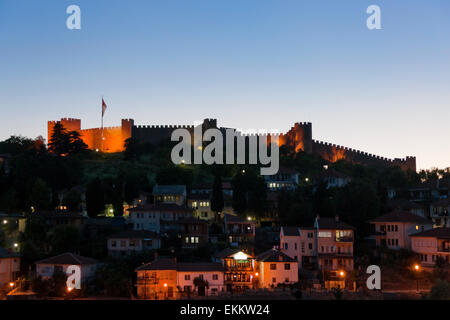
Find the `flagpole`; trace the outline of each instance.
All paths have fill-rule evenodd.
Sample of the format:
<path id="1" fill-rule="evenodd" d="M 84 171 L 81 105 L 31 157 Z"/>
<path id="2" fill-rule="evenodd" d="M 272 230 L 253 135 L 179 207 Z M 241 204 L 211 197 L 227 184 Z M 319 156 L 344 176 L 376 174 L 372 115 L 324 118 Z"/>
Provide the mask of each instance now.
<path id="1" fill-rule="evenodd" d="M 104 138 L 103 133 L 103 119 L 104 115 L 103 108 L 103 94 L 102 96 L 102 110 L 101 125 L 101 150 L 103 153 L 103 142 Z"/>

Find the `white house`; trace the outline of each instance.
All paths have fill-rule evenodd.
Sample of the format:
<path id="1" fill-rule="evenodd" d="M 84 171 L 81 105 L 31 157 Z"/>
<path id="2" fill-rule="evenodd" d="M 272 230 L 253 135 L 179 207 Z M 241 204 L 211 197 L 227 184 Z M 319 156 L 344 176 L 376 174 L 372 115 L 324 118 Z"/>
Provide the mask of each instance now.
<path id="1" fill-rule="evenodd" d="M 271 249 L 257 256 L 256 260 L 258 273 L 257 277 L 259 284 L 259 286 L 264 288 L 275 287 L 279 284 L 292 284 L 298 282 L 298 265 L 297 260 L 276 249 Z"/>
<path id="2" fill-rule="evenodd" d="M 36 262 L 36 274 L 44 279 L 48 279 L 52 277 L 55 272 L 59 271 L 63 272 L 67 274 L 67 267 L 74 265 L 79 267 L 81 271 L 80 279 L 82 283 L 94 277 L 96 270 L 98 266 L 98 261 L 94 259 L 80 256 L 76 254 L 70 253 L 64 253 L 59 255 L 45 259 Z"/>
<path id="3" fill-rule="evenodd" d="M 220 263 L 177 263 L 177 285 L 184 295 L 188 295 L 192 294 L 200 296 L 207 296 L 216 295 L 220 292 L 224 291 L 224 266 Z"/>
<path id="4" fill-rule="evenodd" d="M 412 250 L 418 255 L 421 265 L 430 267 L 435 265 L 439 257 L 443 262 L 450 263 L 450 228 L 444 227 L 440 228 L 436 228 L 413 234 L 409 237 L 411 238 Z"/>
<path id="5" fill-rule="evenodd" d="M 14 253 L 10 250 L 5 250 L 7 249 L 0 248 L 0 288 L 6 284 L 12 282 L 16 279 L 16 275 L 20 270 L 20 257 L 18 253 Z"/>
<path id="6" fill-rule="evenodd" d="M 108 250 L 108 254 L 111 256 L 121 256 L 128 255 L 133 253 L 151 250 L 155 250 L 161 248 L 161 240 L 159 235 L 154 232 L 145 230 L 126 230 L 114 235 L 109 237 L 107 242 Z"/>

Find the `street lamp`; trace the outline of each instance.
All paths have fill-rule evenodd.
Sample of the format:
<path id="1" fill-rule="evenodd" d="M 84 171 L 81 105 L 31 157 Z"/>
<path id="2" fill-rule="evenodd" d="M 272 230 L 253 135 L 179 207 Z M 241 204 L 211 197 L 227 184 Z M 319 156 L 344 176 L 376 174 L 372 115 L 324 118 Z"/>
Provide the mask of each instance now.
<path id="1" fill-rule="evenodd" d="M 7 224 L 7 220 L 5 220 L 7 219 L 3 220 L 3 224 Z"/>
<path id="2" fill-rule="evenodd" d="M 414 270 L 417 272 L 416 285 L 417 283 L 416 290 L 418 294 L 419 292 L 419 281 L 418 272 L 420 272 L 420 266 L 419 264 L 415 264 L 414 266 Z"/>

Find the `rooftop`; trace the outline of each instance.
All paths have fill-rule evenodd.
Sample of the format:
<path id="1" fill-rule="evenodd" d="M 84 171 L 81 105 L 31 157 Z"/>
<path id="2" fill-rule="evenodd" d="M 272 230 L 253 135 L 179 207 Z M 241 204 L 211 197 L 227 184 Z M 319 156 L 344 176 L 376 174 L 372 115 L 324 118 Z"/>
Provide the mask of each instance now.
<path id="1" fill-rule="evenodd" d="M 406 211 L 396 210 L 394 211 L 389 213 L 373 219 L 369 220 L 370 223 L 381 222 L 409 222 L 413 223 L 432 224 L 432 221 L 428 220 L 424 218 L 414 214 Z"/>
<path id="2" fill-rule="evenodd" d="M 72 265 L 79 265 L 94 264 L 98 263 L 98 261 L 94 259 L 86 257 L 71 253 L 65 253 L 45 259 L 36 262 L 36 264 L 51 264 Z"/>
<path id="3" fill-rule="evenodd" d="M 135 271 L 154 270 L 177 270 L 177 266 L 176 259 L 172 258 L 158 258 L 150 263 L 144 264 L 136 268 Z"/>
<path id="4" fill-rule="evenodd" d="M 270 250 L 264 252 L 257 256 L 256 260 L 263 262 L 295 262 L 297 261 L 284 253 L 278 250 L 274 249 L 270 249 Z"/>
<path id="5" fill-rule="evenodd" d="M 186 186 L 184 185 L 155 185 L 153 189 L 153 195 L 178 195 L 185 194 L 186 192 Z"/>
<path id="6" fill-rule="evenodd" d="M 143 230 L 125 230 L 121 232 L 120 232 L 109 237 L 109 239 L 158 239 L 161 237 L 156 233 L 151 231 Z"/>
<path id="7" fill-rule="evenodd" d="M 0 258 L 9 258 L 20 257 L 20 255 L 21 254 L 12 252 L 12 250 L 8 250 L 0 247 Z"/>
<path id="8" fill-rule="evenodd" d="M 318 217 L 315 221 L 319 223 L 318 224 L 319 229 L 353 229 L 355 228 L 346 223 L 342 221 L 340 221 L 338 217 L 328 218 L 330 217 Z"/>
<path id="9" fill-rule="evenodd" d="M 149 204 L 141 205 L 131 209 L 129 209 L 129 212 L 153 212 L 157 211 L 172 212 L 192 212 L 192 209 L 184 206 L 180 206 L 176 204 L 168 203 L 159 203 L 157 204 Z"/>
<path id="10" fill-rule="evenodd" d="M 412 237 L 434 237 L 442 239 L 450 239 L 450 228 L 444 227 L 440 228 L 436 228 L 421 232 L 410 235 Z"/>
<path id="11" fill-rule="evenodd" d="M 300 236 L 300 229 L 299 227 L 283 226 L 281 228 L 284 236 Z"/>

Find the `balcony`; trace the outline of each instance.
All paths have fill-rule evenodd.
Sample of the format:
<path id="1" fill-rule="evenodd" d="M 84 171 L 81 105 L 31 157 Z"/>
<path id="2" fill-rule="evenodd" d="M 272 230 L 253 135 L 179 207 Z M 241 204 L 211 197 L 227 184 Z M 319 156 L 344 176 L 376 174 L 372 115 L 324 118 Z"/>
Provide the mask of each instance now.
<path id="1" fill-rule="evenodd" d="M 439 252 L 450 252 L 450 248 L 448 247 L 438 247 L 437 250 Z"/>
<path id="2" fill-rule="evenodd" d="M 335 237 L 335 241 L 338 242 L 353 242 L 353 237 L 349 237 L 351 236 L 347 237 Z"/>

